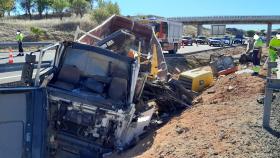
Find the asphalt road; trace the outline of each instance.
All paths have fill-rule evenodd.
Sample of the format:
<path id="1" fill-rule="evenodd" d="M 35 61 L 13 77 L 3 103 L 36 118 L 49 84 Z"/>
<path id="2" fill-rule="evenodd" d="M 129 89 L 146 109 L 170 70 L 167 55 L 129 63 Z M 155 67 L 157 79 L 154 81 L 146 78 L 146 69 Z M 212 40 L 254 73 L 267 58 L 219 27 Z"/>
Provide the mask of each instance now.
<path id="1" fill-rule="evenodd" d="M 14 72 L 0 73 L 0 84 L 5 83 L 19 81 L 21 77 L 21 71 L 12 71 Z"/>
<path id="2" fill-rule="evenodd" d="M 182 48 L 178 50 L 177 54 L 184 54 L 196 52 L 207 50 L 218 49 L 221 47 L 212 47 L 208 45 L 199 45 L 193 44 L 193 46 L 188 46 L 180 47 Z"/>
<path id="3" fill-rule="evenodd" d="M 19 81 L 21 77 L 21 71 L 14 71 L 10 72 L 0 73 L 0 84 L 5 83 Z M 50 50 L 45 53 L 43 57 L 43 61 L 51 61 L 53 60 L 55 55 L 55 51 L 54 50 Z M 3 64 L 7 64 L 9 60 L 9 53 L 7 52 L 1 52 L 0 55 L 0 65 Z M 13 53 L 14 59 L 14 63 L 20 63 L 25 62 L 25 56 L 15 56 L 19 53 L 15 52 Z M 39 57 L 39 53 L 35 53 L 34 55 L 36 55 L 36 61 L 38 61 Z M 12 67 L 13 65 L 11 64 L 8 66 Z M 35 70 L 34 71 L 35 73 Z"/>

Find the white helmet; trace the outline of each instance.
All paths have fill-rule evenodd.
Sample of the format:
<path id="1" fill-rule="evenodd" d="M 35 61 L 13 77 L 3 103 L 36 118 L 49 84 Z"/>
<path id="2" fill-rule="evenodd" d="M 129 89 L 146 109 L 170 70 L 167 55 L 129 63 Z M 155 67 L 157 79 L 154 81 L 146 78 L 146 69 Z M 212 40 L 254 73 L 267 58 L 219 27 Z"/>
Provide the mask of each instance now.
<path id="1" fill-rule="evenodd" d="M 254 40 L 258 40 L 260 38 L 259 35 L 255 34 L 253 38 Z"/>
<path id="2" fill-rule="evenodd" d="M 277 32 L 276 37 L 279 41 L 280 39 L 280 32 Z"/>

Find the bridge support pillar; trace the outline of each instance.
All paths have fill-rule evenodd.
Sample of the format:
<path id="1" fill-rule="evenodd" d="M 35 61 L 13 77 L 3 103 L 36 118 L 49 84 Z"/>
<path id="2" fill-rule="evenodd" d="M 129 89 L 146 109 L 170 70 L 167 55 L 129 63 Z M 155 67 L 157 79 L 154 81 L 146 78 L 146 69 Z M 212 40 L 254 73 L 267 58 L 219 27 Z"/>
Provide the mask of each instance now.
<path id="1" fill-rule="evenodd" d="M 202 24 L 198 24 L 197 27 L 197 36 L 202 35 Z"/>
<path id="2" fill-rule="evenodd" d="M 272 25 L 273 24 L 269 23 L 267 28 L 266 41 L 266 46 L 268 47 L 271 39 Z"/>

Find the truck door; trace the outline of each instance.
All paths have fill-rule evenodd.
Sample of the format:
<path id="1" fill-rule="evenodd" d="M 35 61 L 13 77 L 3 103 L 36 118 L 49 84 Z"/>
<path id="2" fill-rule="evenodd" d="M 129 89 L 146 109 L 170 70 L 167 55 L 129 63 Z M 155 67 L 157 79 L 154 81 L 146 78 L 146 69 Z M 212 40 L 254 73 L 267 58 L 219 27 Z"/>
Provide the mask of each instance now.
<path id="1" fill-rule="evenodd" d="M 42 158 L 45 156 L 46 134 L 46 105 L 47 107 L 46 93 L 45 89 L 33 88 L 0 88 L 0 157 L 7 158 Z"/>

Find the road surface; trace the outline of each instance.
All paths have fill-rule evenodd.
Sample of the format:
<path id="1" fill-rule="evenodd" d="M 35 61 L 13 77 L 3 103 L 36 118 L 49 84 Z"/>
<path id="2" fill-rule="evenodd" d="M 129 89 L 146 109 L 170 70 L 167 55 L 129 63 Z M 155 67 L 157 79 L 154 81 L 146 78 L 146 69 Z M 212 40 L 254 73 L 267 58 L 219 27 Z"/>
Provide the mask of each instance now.
<path id="1" fill-rule="evenodd" d="M 212 47 L 208 45 L 198 45 L 194 44 L 193 46 L 188 46 L 180 47 L 182 48 L 178 50 L 177 54 L 185 54 L 189 53 L 198 52 L 206 50 L 218 49 L 221 47 Z"/>
<path id="2" fill-rule="evenodd" d="M 13 82 L 18 81 L 20 80 L 21 76 L 21 71 L 14 71 L 12 72 L 0 73 L 0 84 L 5 83 Z"/>
<path id="3" fill-rule="evenodd" d="M 10 72 L 0 73 L 0 84 L 5 83 L 19 81 L 21 77 L 21 71 L 14 71 Z M 43 57 L 43 61 L 51 61 L 53 60 L 55 55 L 55 51 L 54 50 L 50 50 L 45 53 Z M 9 60 L 9 53 L 7 52 L 1 52 L 0 55 L 0 65 L 7 64 Z M 15 56 L 19 53 L 15 52 L 13 53 L 14 59 L 14 63 L 21 63 L 25 62 L 25 56 Z M 39 57 L 39 53 L 37 53 L 33 54 L 36 55 L 36 61 L 38 61 Z M 9 67 L 12 67 L 13 65 L 14 64 L 9 64 Z M 34 72 L 36 71 L 35 69 Z"/>

